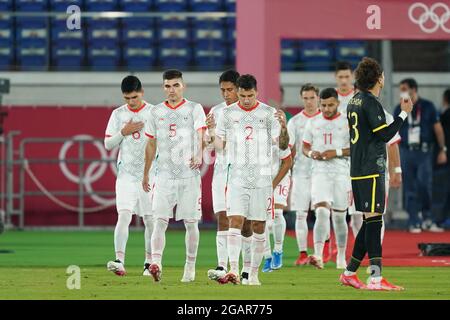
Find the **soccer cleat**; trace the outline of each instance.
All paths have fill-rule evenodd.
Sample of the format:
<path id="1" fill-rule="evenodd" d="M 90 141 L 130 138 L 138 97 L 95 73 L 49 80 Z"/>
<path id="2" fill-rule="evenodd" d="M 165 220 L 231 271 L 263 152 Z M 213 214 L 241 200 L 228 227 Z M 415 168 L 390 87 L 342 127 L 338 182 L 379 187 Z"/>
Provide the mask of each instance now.
<path id="1" fill-rule="evenodd" d="M 241 284 L 244 285 L 249 285 L 249 274 L 246 272 L 242 272 L 241 277 Z"/>
<path id="2" fill-rule="evenodd" d="M 308 263 L 308 257 L 307 253 L 303 251 L 304 252 L 300 252 L 300 253 L 296 261 L 295 260 L 295 265 L 297 266 L 301 266 L 309 264 Z"/>
<path id="3" fill-rule="evenodd" d="M 390 283 L 384 278 L 381 279 L 381 281 L 376 281 L 371 277 L 370 276 L 367 282 L 366 290 L 377 291 L 403 291 L 404 289 L 403 287 L 394 285 Z"/>
<path id="4" fill-rule="evenodd" d="M 107 270 L 110 271 L 119 276 L 124 276 L 126 275 L 126 271 L 123 264 L 120 260 L 116 259 L 118 260 L 113 261 L 109 261 L 107 264 Z"/>
<path id="5" fill-rule="evenodd" d="M 149 263 L 145 263 L 143 272 L 143 276 L 151 276 L 149 269 L 150 265 Z"/>
<path id="6" fill-rule="evenodd" d="M 346 286 L 350 286 L 356 289 L 366 289 L 366 285 L 358 278 L 357 274 L 352 275 L 350 276 L 346 276 L 343 272 L 340 276 L 339 280 L 342 285 Z"/>
<path id="7" fill-rule="evenodd" d="M 263 269 L 262 267 L 262 272 L 272 272 L 271 265 L 272 267 L 272 257 L 268 258 L 266 258 L 264 264 Z"/>
<path id="8" fill-rule="evenodd" d="M 257 273 L 255 274 L 251 274 L 248 281 L 248 285 L 253 286 L 260 286 L 261 284 L 261 283 L 258 278 L 258 274 Z"/>
<path id="9" fill-rule="evenodd" d="M 153 278 L 155 282 L 157 282 L 161 281 L 161 269 L 159 265 L 155 263 L 152 263 L 149 268 L 150 274 Z"/>
<path id="10" fill-rule="evenodd" d="M 318 269 L 322 269 L 324 268 L 324 264 L 322 259 L 318 258 L 313 255 L 311 256 L 309 256 L 308 261 L 309 264 L 317 268 Z"/>
<path id="11" fill-rule="evenodd" d="M 323 262 L 324 264 L 330 261 L 332 257 L 330 250 L 330 242 L 329 240 L 325 242 L 323 250 Z"/>
<path id="12" fill-rule="evenodd" d="M 271 267 L 274 271 L 275 270 L 281 269 L 281 268 L 283 265 L 283 253 L 281 252 L 275 252 L 274 250 L 272 258 L 272 263 Z"/>
<path id="13" fill-rule="evenodd" d="M 210 280 L 217 281 L 222 278 L 227 274 L 227 272 L 223 267 L 219 266 L 215 268 L 217 269 L 212 269 L 208 270 L 207 275 L 208 273 L 208 277 Z"/>
<path id="14" fill-rule="evenodd" d="M 182 276 L 181 282 L 193 282 L 195 279 L 195 265 L 186 263 L 184 269 L 183 278 Z"/>

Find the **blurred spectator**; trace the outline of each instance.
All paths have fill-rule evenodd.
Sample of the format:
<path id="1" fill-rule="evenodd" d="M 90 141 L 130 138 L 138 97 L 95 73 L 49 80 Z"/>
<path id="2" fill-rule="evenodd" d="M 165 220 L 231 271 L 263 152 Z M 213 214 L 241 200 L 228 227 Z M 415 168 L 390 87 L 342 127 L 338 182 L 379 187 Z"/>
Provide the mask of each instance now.
<path id="1" fill-rule="evenodd" d="M 449 153 L 450 145 L 450 89 L 447 89 L 443 95 L 443 101 L 441 119 L 442 126 L 445 134 L 445 138 L 447 151 L 447 159 L 450 159 L 450 151 Z M 444 195 L 444 204 L 441 217 L 442 226 L 446 228 L 450 228 L 450 162 L 446 163 L 444 172 L 445 172 L 447 184 L 444 186 L 446 187 Z"/>
<path id="2" fill-rule="evenodd" d="M 420 233 L 423 229 L 435 232 L 441 232 L 444 230 L 437 225 L 436 220 L 431 211 L 433 166 L 433 149 L 437 140 L 439 150 L 437 160 L 438 164 L 445 164 L 447 161 L 444 132 L 440 121 L 439 120 L 439 115 L 434 105 L 431 101 L 419 97 L 418 92 L 418 85 L 415 79 L 409 78 L 400 81 L 400 91 L 408 93 L 411 98 L 414 105 L 412 113 L 408 117 L 401 129 L 400 133 L 402 140 L 400 146 L 401 160 L 403 171 L 404 201 L 404 206 L 409 216 L 409 230 L 413 233 Z M 395 110 L 395 116 L 398 116 L 400 112 L 400 106 L 398 105 Z M 418 216 L 420 211 L 423 216 Z"/>
<path id="3" fill-rule="evenodd" d="M 281 85 L 280 87 L 280 101 L 279 108 L 285 112 L 286 116 L 286 120 L 289 121 L 293 116 L 289 111 L 288 113 L 286 106 L 284 104 L 284 100 L 285 92 L 283 87 Z"/>

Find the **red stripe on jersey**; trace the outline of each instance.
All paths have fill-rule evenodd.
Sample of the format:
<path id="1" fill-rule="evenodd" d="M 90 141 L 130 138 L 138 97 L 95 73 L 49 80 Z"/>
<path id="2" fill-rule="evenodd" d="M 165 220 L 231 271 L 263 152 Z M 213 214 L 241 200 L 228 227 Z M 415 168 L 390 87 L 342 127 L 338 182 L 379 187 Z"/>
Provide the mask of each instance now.
<path id="1" fill-rule="evenodd" d="M 247 111 L 251 111 L 255 109 L 259 106 L 259 103 L 258 100 L 254 106 L 250 108 L 246 108 L 241 105 L 239 101 L 238 104 L 238 105 L 242 110 Z"/>
<path id="2" fill-rule="evenodd" d="M 323 114 L 324 119 L 331 121 L 334 120 L 340 116 L 341 115 L 338 111 L 338 113 L 336 113 L 333 117 L 329 118 L 324 115 L 326 114 Z"/>
<path id="3" fill-rule="evenodd" d="M 204 126 L 199 128 L 198 127 L 197 131 L 204 130 L 208 129 L 207 128 L 207 126 Z"/>
<path id="4" fill-rule="evenodd" d="M 143 109 L 145 107 L 146 103 L 143 103 L 139 108 L 135 109 L 132 108 L 127 104 L 128 109 L 133 112 L 136 113 L 137 113 Z"/>
<path id="5" fill-rule="evenodd" d="M 106 138 L 112 137 L 112 135 L 106 134 L 105 135 Z"/>
<path id="6" fill-rule="evenodd" d="M 399 144 L 401 142 L 401 138 L 398 139 L 389 144 L 389 146 L 396 145 L 394 144 Z"/>
<path id="7" fill-rule="evenodd" d="M 176 109 L 184 104 L 186 101 L 184 98 L 180 103 L 175 106 L 171 106 L 167 101 L 164 102 L 166 106 L 172 109 Z"/>
<path id="8" fill-rule="evenodd" d="M 311 145 L 312 144 L 306 141 L 303 141 L 303 144 L 310 147 Z"/>
<path id="9" fill-rule="evenodd" d="M 336 90 L 340 96 L 344 97 L 349 95 L 353 93 L 354 93 L 354 89 L 352 89 L 347 93 L 346 94 L 342 93 L 337 89 Z"/>
<path id="10" fill-rule="evenodd" d="M 302 110 L 302 113 L 305 117 L 310 118 L 314 117 L 321 113 L 321 112 L 319 109 L 315 114 L 311 115 L 309 115 L 304 111 L 306 110 Z"/>
<path id="11" fill-rule="evenodd" d="M 289 155 L 281 159 L 281 160 L 285 160 L 291 157 L 291 154 L 289 154 Z"/>
<path id="12" fill-rule="evenodd" d="M 155 137 L 147 133 L 144 134 L 151 139 L 155 139 L 153 138 Z"/>

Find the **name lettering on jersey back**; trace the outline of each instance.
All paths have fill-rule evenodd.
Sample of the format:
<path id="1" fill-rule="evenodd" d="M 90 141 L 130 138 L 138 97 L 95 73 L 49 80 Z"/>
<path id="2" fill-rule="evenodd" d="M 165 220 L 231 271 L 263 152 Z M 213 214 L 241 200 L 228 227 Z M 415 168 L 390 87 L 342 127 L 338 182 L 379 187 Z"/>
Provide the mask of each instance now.
<path id="1" fill-rule="evenodd" d="M 349 101 L 349 105 L 350 104 L 358 106 L 362 106 L 362 99 L 358 98 L 353 98 Z"/>

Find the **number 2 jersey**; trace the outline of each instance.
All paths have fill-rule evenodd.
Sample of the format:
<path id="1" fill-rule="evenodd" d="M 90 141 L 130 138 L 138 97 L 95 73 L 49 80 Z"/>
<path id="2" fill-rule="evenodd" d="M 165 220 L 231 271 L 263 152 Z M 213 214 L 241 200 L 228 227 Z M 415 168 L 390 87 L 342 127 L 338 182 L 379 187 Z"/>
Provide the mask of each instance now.
<path id="1" fill-rule="evenodd" d="M 157 175 L 164 178 L 173 179 L 187 178 L 200 175 L 199 169 L 193 170 L 189 167 L 191 158 L 196 155 L 199 150 L 200 146 L 198 142 L 198 131 L 206 129 L 206 117 L 202 106 L 198 103 L 183 99 L 183 101 L 176 106 L 170 106 L 167 102 L 163 102 L 155 106 L 151 109 L 149 120 L 147 122 L 145 135 L 150 138 L 156 138 L 158 159 L 157 160 Z"/>
<path id="2" fill-rule="evenodd" d="M 275 117 L 276 110 L 272 107 L 257 101 L 255 106 L 249 109 L 244 109 L 238 102 L 225 108 L 218 119 L 216 131 L 218 136 L 226 142 L 226 163 L 229 164 L 229 183 L 246 188 L 259 188 L 271 186 L 273 178 L 278 172 L 273 172 L 272 162 L 274 149 L 272 148 L 273 144 L 278 143 L 278 138 L 280 134 L 280 125 L 278 121 Z"/>

